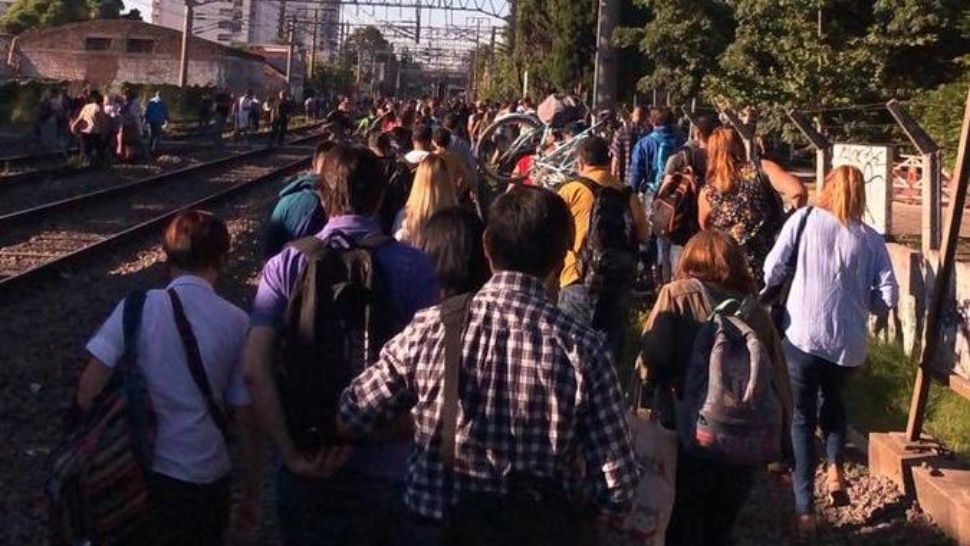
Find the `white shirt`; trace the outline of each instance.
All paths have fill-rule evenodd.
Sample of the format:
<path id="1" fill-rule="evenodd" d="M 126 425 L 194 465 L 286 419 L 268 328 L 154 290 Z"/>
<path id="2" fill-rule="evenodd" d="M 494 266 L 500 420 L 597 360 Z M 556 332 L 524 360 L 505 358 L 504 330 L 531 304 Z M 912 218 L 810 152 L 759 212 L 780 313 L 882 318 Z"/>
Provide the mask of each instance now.
<path id="1" fill-rule="evenodd" d="M 413 165 L 418 165 L 426 158 L 430 155 L 430 152 L 422 150 L 412 150 L 404 156 L 405 161 Z"/>
<path id="2" fill-rule="evenodd" d="M 175 479 L 198 484 L 211 483 L 225 476 L 230 470 L 229 456 L 221 433 L 210 416 L 201 392 L 191 377 L 182 342 L 175 324 L 170 300 L 165 290 L 151 290 L 147 294 L 137 341 L 137 362 L 145 377 L 158 423 L 153 471 Z M 198 343 L 204 366 L 215 398 L 233 406 L 243 406 L 251 403 L 248 391 L 243 381 L 241 355 L 248 325 L 247 313 L 216 295 L 206 280 L 186 274 L 168 284 L 178 294 Z M 85 348 L 91 355 L 112 369 L 122 357 L 124 346 L 122 301 Z"/>

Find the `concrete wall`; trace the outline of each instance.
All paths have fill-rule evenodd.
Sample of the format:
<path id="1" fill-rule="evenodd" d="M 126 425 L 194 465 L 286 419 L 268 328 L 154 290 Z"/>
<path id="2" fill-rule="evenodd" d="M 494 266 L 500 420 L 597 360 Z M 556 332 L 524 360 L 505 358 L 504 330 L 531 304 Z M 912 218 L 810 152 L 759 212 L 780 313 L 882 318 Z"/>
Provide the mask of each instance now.
<path id="1" fill-rule="evenodd" d="M 178 80 L 181 34 L 167 28 L 135 21 L 112 20 L 78 23 L 41 31 L 29 32 L 18 37 L 15 67 L 20 76 L 85 82 L 102 87 L 126 83 L 159 84 L 176 84 Z M 259 56 L 194 37 L 190 44 L 188 84 L 199 86 L 211 85 L 237 92 L 252 89 L 262 94 L 274 93 L 286 86 L 283 77 Z M 111 39 L 110 47 L 103 51 L 91 51 L 86 48 L 87 39 Z M 128 50 L 131 40 L 151 41 L 151 52 L 132 52 Z"/>
<path id="2" fill-rule="evenodd" d="M 918 349 L 922 339 L 926 306 L 930 298 L 935 278 L 935 270 L 936 256 L 924 261 L 922 253 L 901 245 L 891 243 L 888 246 L 900 287 L 901 296 L 898 312 L 889 318 L 887 328 L 883 328 L 879 320 L 873 320 L 873 329 L 880 337 L 902 343 L 908 353 Z M 937 334 L 941 336 L 942 344 L 938 354 L 937 365 L 940 369 L 952 372 L 970 381 L 970 263 L 958 262 L 955 269 L 954 281 L 951 285 L 947 304 L 941 317 L 941 327 Z"/>

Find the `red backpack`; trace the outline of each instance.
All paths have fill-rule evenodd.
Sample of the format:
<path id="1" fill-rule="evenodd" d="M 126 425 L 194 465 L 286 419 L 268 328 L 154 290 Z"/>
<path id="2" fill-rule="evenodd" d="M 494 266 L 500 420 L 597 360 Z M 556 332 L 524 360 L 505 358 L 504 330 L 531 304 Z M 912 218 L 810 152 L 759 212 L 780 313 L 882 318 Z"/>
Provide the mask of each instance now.
<path id="1" fill-rule="evenodd" d="M 654 236 L 670 239 L 675 245 L 683 245 L 700 230 L 698 216 L 699 176 L 693 171 L 691 148 L 685 148 L 682 152 L 685 156 L 685 166 L 682 170 L 665 176 L 660 189 L 653 203 L 653 209 L 650 213 Z"/>

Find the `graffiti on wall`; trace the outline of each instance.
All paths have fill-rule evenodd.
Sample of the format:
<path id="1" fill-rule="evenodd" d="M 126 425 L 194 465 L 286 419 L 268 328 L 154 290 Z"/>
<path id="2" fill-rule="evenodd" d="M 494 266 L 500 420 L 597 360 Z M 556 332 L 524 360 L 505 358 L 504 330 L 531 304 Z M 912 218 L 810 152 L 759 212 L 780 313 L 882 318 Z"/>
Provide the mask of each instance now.
<path id="1" fill-rule="evenodd" d="M 840 144 L 834 144 L 832 165 L 833 169 L 845 165 L 855 166 L 861 170 L 866 182 L 866 197 L 867 205 L 864 221 L 882 235 L 889 234 L 891 227 L 891 200 L 892 178 L 892 148 L 888 146 L 851 144 Z"/>

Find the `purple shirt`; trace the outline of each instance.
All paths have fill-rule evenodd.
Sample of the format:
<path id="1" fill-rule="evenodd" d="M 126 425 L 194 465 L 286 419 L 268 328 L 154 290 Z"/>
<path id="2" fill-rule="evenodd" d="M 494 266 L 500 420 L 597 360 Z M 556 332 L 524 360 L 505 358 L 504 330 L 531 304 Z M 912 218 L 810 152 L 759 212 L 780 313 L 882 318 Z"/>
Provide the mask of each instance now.
<path id="1" fill-rule="evenodd" d="M 376 259 L 384 272 L 393 299 L 395 334 L 410 322 L 417 311 L 436 304 L 439 293 L 433 264 L 421 250 L 395 242 L 391 242 L 377 250 Z M 287 246 L 264 265 L 250 319 L 251 327 L 267 326 L 280 331 L 284 327 L 287 306 L 307 262 L 304 255 L 291 246 Z M 358 447 L 350 463 L 352 467 L 362 472 L 396 480 L 404 480 L 406 459 L 411 450 L 412 442 L 402 443 Z M 380 231 L 380 226 L 374 219 L 364 216 L 346 215 L 332 218 L 316 237 L 326 239 L 334 233 L 339 232 L 355 240 Z"/>

